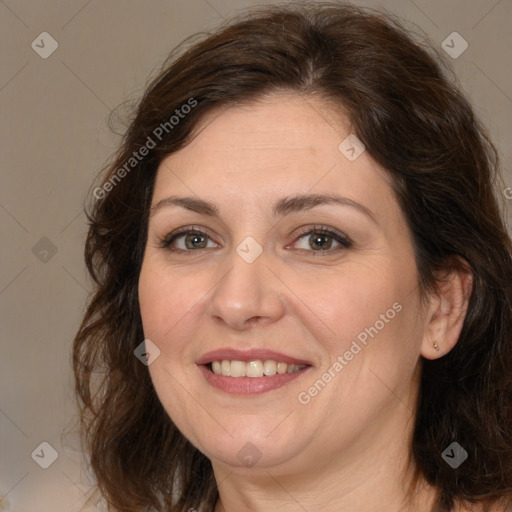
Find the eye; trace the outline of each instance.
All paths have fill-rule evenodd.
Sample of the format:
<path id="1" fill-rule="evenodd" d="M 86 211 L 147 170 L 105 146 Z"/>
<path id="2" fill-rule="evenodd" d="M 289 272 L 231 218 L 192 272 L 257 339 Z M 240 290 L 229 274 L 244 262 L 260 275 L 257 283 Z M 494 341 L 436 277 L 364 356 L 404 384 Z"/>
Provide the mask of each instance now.
<path id="1" fill-rule="evenodd" d="M 349 248 L 352 244 L 351 240 L 347 237 L 328 228 L 322 227 L 314 227 L 301 235 L 293 245 L 298 249 L 316 252 L 323 252 L 327 251 L 332 252 L 340 250 L 344 248 Z"/>
<path id="2" fill-rule="evenodd" d="M 217 247 L 218 245 L 210 239 L 209 235 L 203 231 L 196 229 L 184 228 L 168 234 L 159 244 L 159 247 L 168 249 L 174 251 L 189 251 Z"/>

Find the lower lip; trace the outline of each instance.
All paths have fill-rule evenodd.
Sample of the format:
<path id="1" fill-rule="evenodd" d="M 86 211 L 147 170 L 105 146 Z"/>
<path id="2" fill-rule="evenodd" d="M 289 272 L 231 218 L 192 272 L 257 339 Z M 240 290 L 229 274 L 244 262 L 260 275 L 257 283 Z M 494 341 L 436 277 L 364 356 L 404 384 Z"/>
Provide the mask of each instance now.
<path id="1" fill-rule="evenodd" d="M 256 395 L 277 389 L 289 383 L 304 374 L 310 368 L 308 367 L 295 373 L 287 374 L 277 374 L 272 376 L 256 377 L 231 377 L 213 373 L 209 368 L 204 365 L 198 367 L 209 384 L 218 389 L 227 393 L 239 395 Z"/>

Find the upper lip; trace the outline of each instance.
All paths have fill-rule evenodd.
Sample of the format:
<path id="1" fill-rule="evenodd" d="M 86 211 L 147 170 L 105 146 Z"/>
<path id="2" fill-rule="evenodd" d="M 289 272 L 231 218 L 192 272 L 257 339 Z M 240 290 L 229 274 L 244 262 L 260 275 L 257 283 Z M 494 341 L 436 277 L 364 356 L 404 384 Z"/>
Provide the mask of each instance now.
<path id="1" fill-rule="evenodd" d="M 233 360 L 248 362 L 258 360 L 273 360 L 277 362 L 283 362 L 288 364 L 305 365 L 311 365 L 311 363 L 305 360 L 286 355 L 275 351 L 263 349 L 252 349 L 243 351 L 238 349 L 230 348 L 223 348 L 208 352 L 199 358 L 196 362 L 197 365 L 205 365 L 214 361 Z"/>

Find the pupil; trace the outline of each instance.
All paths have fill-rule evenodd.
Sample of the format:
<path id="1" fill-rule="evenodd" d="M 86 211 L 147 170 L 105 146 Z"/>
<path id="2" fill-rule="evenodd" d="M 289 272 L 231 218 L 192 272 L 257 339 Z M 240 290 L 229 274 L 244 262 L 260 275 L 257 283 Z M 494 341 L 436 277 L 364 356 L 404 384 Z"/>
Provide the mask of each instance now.
<path id="1" fill-rule="evenodd" d="M 189 247 L 196 247 L 194 248 L 200 247 L 204 247 L 205 244 L 202 235 L 194 234 L 189 236 L 187 239 L 187 244 Z"/>
<path id="2" fill-rule="evenodd" d="M 315 238 L 313 238 L 313 243 L 314 243 L 316 247 L 320 248 L 320 250 L 325 250 L 330 248 L 329 238 L 326 236 L 321 234 L 317 234 L 315 235 L 311 235 Z"/>

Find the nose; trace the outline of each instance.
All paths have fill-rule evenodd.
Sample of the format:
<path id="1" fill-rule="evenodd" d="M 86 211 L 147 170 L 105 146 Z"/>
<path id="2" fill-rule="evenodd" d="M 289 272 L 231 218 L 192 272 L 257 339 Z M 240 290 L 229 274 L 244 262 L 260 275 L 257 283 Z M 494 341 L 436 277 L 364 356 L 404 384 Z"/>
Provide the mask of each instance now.
<path id="1" fill-rule="evenodd" d="M 244 260 L 237 252 L 233 251 L 228 268 L 213 290 L 208 306 L 208 312 L 211 317 L 215 321 L 238 331 L 247 329 L 257 324 L 262 325 L 269 324 L 278 320 L 284 315 L 285 305 L 282 284 L 268 267 L 269 261 L 264 252 L 254 261 L 250 263 Z"/>

